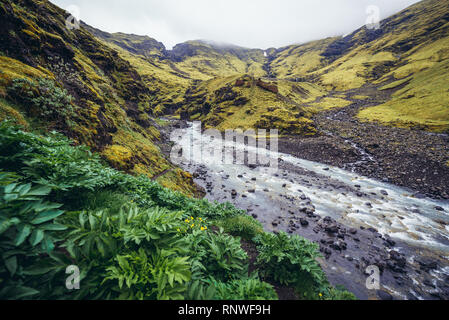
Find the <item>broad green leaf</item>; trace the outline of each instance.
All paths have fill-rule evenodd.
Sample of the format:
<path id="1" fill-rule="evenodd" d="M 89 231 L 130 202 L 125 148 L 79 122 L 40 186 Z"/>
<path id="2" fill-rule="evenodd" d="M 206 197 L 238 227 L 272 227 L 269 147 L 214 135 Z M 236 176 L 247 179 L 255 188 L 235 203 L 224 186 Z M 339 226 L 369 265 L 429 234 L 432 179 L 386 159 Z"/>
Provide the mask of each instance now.
<path id="1" fill-rule="evenodd" d="M 29 241 L 32 246 L 36 246 L 38 244 L 43 240 L 44 236 L 44 231 L 39 229 L 35 229 L 37 230 L 34 230 L 29 239 Z"/>
<path id="2" fill-rule="evenodd" d="M 15 276 L 14 275 L 17 269 L 17 256 L 13 256 L 5 260 L 5 265 L 9 272 L 10 272 L 11 276 Z"/>
<path id="3" fill-rule="evenodd" d="M 62 210 L 49 210 L 51 211 L 46 211 L 39 214 L 36 218 L 31 221 L 32 224 L 37 225 L 54 219 L 59 216 L 63 214 L 65 212 Z"/>
<path id="4" fill-rule="evenodd" d="M 18 234 L 17 235 L 14 243 L 16 246 L 20 246 L 27 238 L 30 235 L 31 231 L 31 227 L 28 225 L 23 225 L 19 226 Z"/>
<path id="5" fill-rule="evenodd" d="M 48 224 L 47 224 L 39 226 L 40 229 L 47 231 L 63 231 L 68 229 L 69 228 L 61 224 L 55 223 L 50 223 Z"/>
<path id="6" fill-rule="evenodd" d="M 48 253 L 49 253 L 54 250 L 54 245 L 53 241 L 50 237 L 46 236 L 45 236 L 41 244 L 42 249 Z"/>
<path id="7" fill-rule="evenodd" d="M 34 196 L 44 196 L 48 195 L 51 191 L 51 188 L 47 187 L 43 186 L 45 187 L 41 187 L 33 189 L 29 192 L 28 191 L 27 195 Z"/>
<path id="8" fill-rule="evenodd" d="M 39 294 L 39 291 L 36 290 L 32 288 L 23 286 L 17 286 L 8 291 L 10 292 L 7 293 L 9 294 L 11 299 L 13 299 L 17 300 L 32 296 Z"/>

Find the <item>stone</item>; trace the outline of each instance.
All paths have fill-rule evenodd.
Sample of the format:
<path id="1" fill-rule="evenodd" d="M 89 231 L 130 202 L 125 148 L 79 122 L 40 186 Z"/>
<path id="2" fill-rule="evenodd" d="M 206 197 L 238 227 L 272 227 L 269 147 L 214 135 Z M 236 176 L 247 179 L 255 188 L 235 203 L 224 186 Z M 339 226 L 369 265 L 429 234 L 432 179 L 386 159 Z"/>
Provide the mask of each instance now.
<path id="1" fill-rule="evenodd" d="M 389 293 L 385 291 L 381 290 L 377 291 L 377 293 L 378 297 L 382 300 L 389 301 L 389 300 L 393 300 L 393 296 Z"/>
<path id="2" fill-rule="evenodd" d="M 333 224 L 325 227 L 325 231 L 329 233 L 338 233 L 338 228 L 336 224 Z"/>

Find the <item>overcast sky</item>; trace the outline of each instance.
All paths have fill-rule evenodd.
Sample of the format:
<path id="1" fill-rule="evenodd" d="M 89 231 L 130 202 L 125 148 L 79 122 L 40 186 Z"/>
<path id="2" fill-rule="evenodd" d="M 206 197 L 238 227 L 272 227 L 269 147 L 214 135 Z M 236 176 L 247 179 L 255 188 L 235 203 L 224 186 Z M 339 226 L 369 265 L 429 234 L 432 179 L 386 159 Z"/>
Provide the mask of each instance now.
<path id="1" fill-rule="evenodd" d="M 50 0 L 64 9 L 75 6 L 79 8 L 79 17 L 85 22 L 99 29 L 110 32 L 123 32 L 149 36 L 164 43 L 169 49 L 174 45 L 189 40 L 201 39 L 229 43 L 254 48 L 262 48 L 277 47 L 319 39 L 331 36 L 347 34 L 365 24 L 369 15 L 374 16 L 375 12 L 367 13 L 367 8 L 373 5 L 379 7 L 380 18 L 385 18 L 419 1 L 417 0 Z"/>

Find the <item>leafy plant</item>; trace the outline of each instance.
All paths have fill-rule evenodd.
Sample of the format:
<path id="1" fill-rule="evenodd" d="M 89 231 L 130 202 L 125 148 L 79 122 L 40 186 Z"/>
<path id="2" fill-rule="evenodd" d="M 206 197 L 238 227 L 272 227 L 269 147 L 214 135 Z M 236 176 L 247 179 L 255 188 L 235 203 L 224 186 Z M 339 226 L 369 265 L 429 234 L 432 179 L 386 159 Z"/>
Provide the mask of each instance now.
<path id="1" fill-rule="evenodd" d="M 222 219 L 216 220 L 215 223 L 218 227 L 222 227 L 227 233 L 237 236 L 239 236 L 245 239 L 250 240 L 259 235 L 263 233 L 263 227 L 261 223 L 250 216 L 246 215 L 240 215 Z"/>
<path id="2" fill-rule="evenodd" d="M 13 79 L 12 83 L 8 89 L 8 94 L 14 99 L 22 104 L 31 106 L 39 115 L 45 118 L 59 123 L 62 119 L 64 125 L 73 126 L 73 119 L 75 118 L 75 114 L 73 102 L 73 97 L 64 89 L 58 86 L 53 80 L 46 78 L 39 78 L 37 82 L 23 78 Z"/>
<path id="3" fill-rule="evenodd" d="M 276 234 L 264 233 L 256 238 L 259 254 L 257 260 L 262 267 L 263 275 L 271 278 L 283 285 L 293 285 L 303 294 L 308 297 L 317 296 L 319 290 L 327 281 L 325 275 L 316 259 L 319 255 L 319 249 L 318 245 L 298 236 L 290 236 L 283 232 Z"/>
<path id="4" fill-rule="evenodd" d="M 216 298 L 219 300 L 278 300 L 278 296 L 273 287 L 273 286 L 265 282 L 260 281 L 257 276 L 253 276 L 253 277 L 235 280 L 233 280 L 227 283 L 219 282 L 215 280 L 210 280 L 210 282 L 214 287 L 216 291 Z"/>
<path id="5" fill-rule="evenodd" d="M 207 233 L 196 231 L 186 237 L 185 241 L 188 247 L 188 251 L 193 260 L 197 262 L 197 272 L 196 279 L 209 275 L 215 278 L 223 281 L 239 277 L 247 273 L 247 266 L 246 261 L 248 257 L 246 253 L 240 246 L 240 239 L 224 234 L 222 230 L 218 233 Z"/>
<path id="6" fill-rule="evenodd" d="M 269 284 L 262 282 L 257 274 L 248 278 L 248 256 L 241 246 L 239 235 L 256 241 L 259 249 L 259 269 L 264 277 L 271 277 L 283 283 L 296 286 L 310 297 L 317 297 L 317 292 L 323 293 L 324 299 L 344 299 L 352 297 L 345 291 L 330 287 L 316 261 L 316 246 L 299 237 L 290 238 L 286 234 L 274 235 L 264 233 L 259 223 L 228 203 L 222 204 L 188 198 L 179 193 L 168 190 L 145 176 L 135 177 L 121 173 L 108 167 L 85 147 L 74 147 L 68 139 L 53 133 L 46 136 L 25 132 L 8 122 L 1 122 L 0 130 L 0 299 L 231 299 L 276 299 L 275 292 Z M 80 270 L 80 290 L 70 291 L 65 287 L 66 267 L 75 264 Z M 217 232 L 211 223 L 224 227 Z"/>
<path id="7" fill-rule="evenodd" d="M 51 271 L 59 272 L 63 269 L 57 262 L 57 254 L 52 254 L 58 239 L 55 234 L 68 228 L 56 222 L 56 218 L 62 215 L 64 211 L 59 209 L 62 205 L 45 201 L 44 199 L 51 191 L 49 187 L 34 186 L 30 183 L 26 184 L 11 181 L 11 177 L 6 174 L 0 174 L 0 213 L 0 269 L 0 277 L 7 280 L 0 292 L 0 298 L 5 297 L 19 299 L 37 295 L 39 291 L 29 286 L 34 280 L 28 276 L 41 276 Z M 48 260 L 40 258 L 50 255 L 52 259 Z"/>
<path id="8" fill-rule="evenodd" d="M 117 280 L 120 289 L 126 288 L 120 296 L 120 299 L 156 299 L 161 300 L 178 299 L 184 299 L 183 293 L 187 290 L 185 284 L 191 279 L 190 268 L 187 257 L 176 257 L 175 252 L 168 250 L 157 250 L 148 255 L 142 248 L 135 252 L 123 256 L 119 255 L 116 259 L 118 265 L 106 268 L 108 273 L 104 281 L 113 280 Z"/>

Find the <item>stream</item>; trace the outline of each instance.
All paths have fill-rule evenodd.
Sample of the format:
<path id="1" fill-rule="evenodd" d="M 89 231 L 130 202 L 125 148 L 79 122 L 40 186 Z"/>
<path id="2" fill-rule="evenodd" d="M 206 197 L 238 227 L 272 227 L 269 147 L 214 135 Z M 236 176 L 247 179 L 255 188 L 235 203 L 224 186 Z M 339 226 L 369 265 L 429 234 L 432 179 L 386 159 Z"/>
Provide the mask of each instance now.
<path id="1" fill-rule="evenodd" d="M 209 154 L 203 152 L 202 157 L 181 160 L 179 164 L 185 170 L 193 174 L 196 182 L 207 190 L 207 199 L 213 201 L 230 202 L 259 220 L 267 231 L 282 231 L 302 236 L 319 244 L 324 258 L 319 260 L 332 285 L 342 285 L 356 294 L 359 299 L 449 299 L 449 201 L 438 201 L 427 198 L 415 198 L 410 190 L 361 176 L 353 172 L 284 154 L 267 150 L 269 157 L 278 161 L 280 167 L 276 170 L 262 166 L 228 165 L 212 160 Z M 368 289 L 366 283 L 368 276 L 366 268 L 375 265 L 381 270 L 379 289 Z M 185 138 L 179 145 L 187 149 L 193 126 L 186 127 L 179 134 Z M 198 146 L 202 145 L 202 141 L 196 137 L 193 143 Z M 256 152 L 255 148 L 247 147 L 247 153 Z"/>

